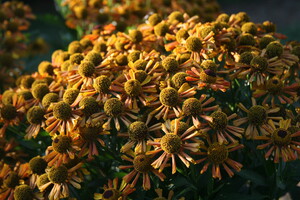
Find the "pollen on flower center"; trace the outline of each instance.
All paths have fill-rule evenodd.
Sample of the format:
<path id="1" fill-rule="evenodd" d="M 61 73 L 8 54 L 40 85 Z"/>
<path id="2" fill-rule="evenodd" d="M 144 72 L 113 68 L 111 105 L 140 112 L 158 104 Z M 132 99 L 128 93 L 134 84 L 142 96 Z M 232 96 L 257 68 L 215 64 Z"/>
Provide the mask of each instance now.
<path id="1" fill-rule="evenodd" d="M 272 135 L 272 139 L 274 144 L 280 146 L 284 146 L 290 144 L 291 140 L 291 133 L 287 130 L 280 128 L 274 131 Z"/>
<path id="2" fill-rule="evenodd" d="M 160 142 L 161 144 L 161 148 L 166 152 L 171 154 L 173 153 L 177 153 L 179 152 L 181 148 L 182 142 L 179 136 L 174 134 L 167 134 L 162 137 Z"/>
<path id="3" fill-rule="evenodd" d="M 277 77 L 273 77 L 273 78 L 268 80 L 266 86 L 267 90 L 271 93 L 277 95 L 275 94 L 279 94 L 282 90 L 283 86 L 283 82 L 278 78 Z"/>
<path id="4" fill-rule="evenodd" d="M 104 105 L 104 109 L 105 113 L 109 116 L 116 116 L 122 113 L 123 111 L 123 105 L 122 101 L 118 100 L 120 99 L 115 98 L 111 98 L 106 101 Z"/>
<path id="5" fill-rule="evenodd" d="M 128 128 L 129 138 L 134 141 L 138 141 L 146 139 L 148 135 L 148 129 L 147 125 L 144 122 L 138 121 L 131 123 L 129 127 Z"/>
<path id="6" fill-rule="evenodd" d="M 175 88 L 167 87 L 169 88 L 165 88 L 160 92 L 160 96 L 159 98 L 161 103 L 164 105 L 168 106 L 173 107 L 177 105 L 179 99 L 179 95 L 177 91 L 177 90 L 173 89 Z"/>
<path id="7" fill-rule="evenodd" d="M 224 112 L 220 111 L 215 111 L 215 112 L 211 114 L 212 120 L 209 124 L 214 130 L 221 130 L 225 129 L 228 123 L 227 116 Z"/>
<path id="8" fill-rule="evenodd" d="M 31 188 L 29 187 L 31 186 L 25 185 L 19 185 L 21 186 L 17 186 L 14 192 L 14 199 L 17 200 L 32 200 L 33 198 L 33 192 Z"/>
<path id="9" fill-rule="evenodd" d="M 206 70 L 202 70 L 200 73 L 200 80 L 206 83 L 215 83 L 217 79 L 216 74 L 213 70 L 209 69 L 204 69 Z"/>
<path id="10" fill-rule="evenodd" d="M 61 153 L 65 153 L 70 149 L 71 145 L 71 138 L 67 136 L 58 136 L 53 140 L 52 145 L 55 151 Z"/>
<path id="11" fill-rule="evenodd" d="M 60 102 L 59 102 L 53 106 L 53 113 L 55 118 L 58 119 L 63 120 L 67 120 L 71 118 L 72 114 L 72 110 L 69 104 L 62 101 Z"/>
<path id="12" fill-rule="evenodd" d="M 12 105 L 10 104 L 6 104 L 8 105 L 4 105 L 1 109 L 1 117 L 7 120 L 11 120 L 15 118 L 17 116 L 17 112 L 16 108 Z"/>
<path id="13" fill-rule="evenodd" d="M 141 173 L 145 173 L 149 171 L 150 170 L 152 166 L 151 165 L 152 161 L 150 157 L 146 155 L 138 155 L 137 157 L 136 155 L 133 161 L 134 166 L 135 170 Z"/>
<path id="14" fill-rule="evenodd" d="M 129 80 L 125 83 L 124 88 L 125 92 L 130 96 L 136 97 L 137 96 L 141 93 L 142 89 L 140 82 L 138 80 L 132 79 L 133 80 Z"/>
<path id="15" fill-rule="evenodd" d="M 209 161 L 215 164 L 220 164 L 224 162 L 228 157 L 228 150 L 226 146 L 222 144 L 216 143 L 214 143 L 210 145 L 208 149 L 207 154 Z"/>
<path id="16" fill-rule="evenodd" d="M 191 116 L 189 115 L 195 116 L 200 114 L 202 110 L 201 102 L 198 99 L 194 98 L 190 98 L 186 100 L 185 100 L 182 107 L 183 112 L 185 116 Z"/>
<path id="17" fill-rule="evenodd" d="M 37 174 L 40 175 L 46 172 L 45 171 L 45 170 L 47 166 L 47 162 L 42 158 L 38 156 L 33 158 L 29 161 L 29 165 L 32 172 Z"/>
<path id="18" fill-rule="evenodd" d="M 111 84 L 111 83 L 110 79 L 106 76 L 104 75 L 102 75 L 98 77 L 93 81 L 95 81 L 93 87 L 94 85 L 95 90 L 98 92 L 107 93 L 109 92 L 109 88 Z"/>
<path id="19" fill-rule="evenodd" d="M 44 119 L 44 114 L 45 114 L 44 110 L 40 107 L 39 106 L 36 106 L 32 107 L 28 110 L 27 115 L 27 120 L 32 124 L 37 124 L 41 123 Z"/>
<path id="20" fill-rule="evenodd" d="M 48 177 L 51 182 L 55 183 L 60 184 L 65 182 L 68 176 L 68 171 L 66 167 L 64 166 L 58 166 L 60 167 L 55 168 L 57 167 L 52 167 L 48 172 Z"/>
<path id="21" fill-rule="evenodd" d="M 248 118 L 250 122 L 251 123 L 255 125 L 261 125 L 266 122 L 267 116 L 266 110 L 263 106 L 257 105 L 253 106 L 249 109 L 248 115 Z"/>

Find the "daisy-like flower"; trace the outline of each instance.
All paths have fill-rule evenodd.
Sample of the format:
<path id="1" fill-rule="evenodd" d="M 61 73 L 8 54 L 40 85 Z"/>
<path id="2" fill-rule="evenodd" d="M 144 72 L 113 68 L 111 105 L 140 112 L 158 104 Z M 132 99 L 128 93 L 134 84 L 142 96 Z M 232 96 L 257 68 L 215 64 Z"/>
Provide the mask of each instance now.
<path id="1" fill-rule="evenodd" d="M 69 186 L 71 185 L 76 188 L 79 189 L 81 188 L 80 182 L 82 181 L 76 174 L 76 170 L 77 170 L 82 167 L 82 163 L 79 163 L 79 164 L 75 166 L 70 169 L 68 169 L 64 166 L 53 167 L 46 170 L 46 172 L 48 176 L 48 181 L 42 182 L 45 184 L 39 184 L 39 187 L 38 187 L 41 192 L 44 192 L 48 187 L 52 186 L 51 190 L 48 196 L 49 200 L 56 200 L 69 197 Z"/>
<path id="2" fill-rule="evenodd" d="M 135 189 L 130 187 L 130 185 L 126 184 L 123 180 L 119 186 L 119 182 L 118 178 L 116 178 L 112 180 L 108 180 L 108 184 L 103 186 L 104 191 L 101 195 L 101 193 L 94 193 L 94 199 L 97 200 L 126 200 L 128 195 L 135 191 Z"/>
<path id="3" fill-rule="evenodd" d="M 139 153 L 146 152 L 147 146 L 146 144 L 147 140 L 151 140 L 153 139 L 151 134 L 150 133 L 161 129 L 161 123 L 157 123 L 149 127 L 148 128 L 148 123 L 145 123 L 141 121 L 135 121 L 129 125 L 127 133 L 119 133 L 118 136 L 125 137 L 126 137 L 130 140 L 124 145 L 123 145 L 120 151 L 123 153 L 127 152 L 130 149 L 135 146 L 135 153 Z"/>
<path id="4" fill-rule="evenodd" d="M 51 135 L 55 135 L 57 131 L 62 134 L 67 134 L 71 132 L 75 127 L 80 116 L 79 117 L 80 114 L 78 110 L 73 110 L 71 106 L 67 103 L 63 101 L 61 101 L 57 103 L 52 103 L 47 110 L 47 114 L 45 115 L 46 121 L 46 126 L 45 130 Z"/>
<path id="5" fill-rule="evenodd" d="M 6 172 L 6 173 L 3 178 L 3 185 L 0 190 L 0 199 L 2 199 L 13 200 L 14 194 L 16 190 L 20 184 L 24 184 L 24 179 L 29 177 L 30 174 L 29 165 L 28 163 L 23 164 L 17 163 L 14 169 L 12 170 L 8 170 L 6 165 L 1 171 L 2 173 Z M 0 174 L 1 177 L 4 174 Z"/>
<path id="6" fill-rule="evenodd" d="M 284 162 L 285 162 L 298 159 L 297 158 L 296 154 L 300 152 L 300 147 L 299 149 L 300 142 L 296 141 L 295 137 L 299 137 L 300 135 L 300 131 L 292 133 L 290 129 L 291 125 L 291 121 L 292 120 L 288 119 L 286 120 L 281 120 L 279 123 L 279 127 L 276 127 L 273 121 L 271 120 L 267 121 L 270 126 L 266 126 L 262 127 L 270 134 L 263 136 L 257 136 L 253 138 L 256 140 L 261 140 L 265 142 L 265 143 L 257 146 L 257 149 L 263 149 L 268 148 L 267 153 L 266 151 L 265 157 L 266 159 L 270 158 L 275 162 L 273 163 L 278 163 L 281 157 Z"/>
<path id="7" fill-rule="evenodd" d="M 127 155 L 123 155 L 121 159 L 126 160 L 132 163 L 132 165 L 120 166 L 118 167 L 121 169 L 128 169 L 133 168 L 133 169 L 130 173 L 123 177 L 123 179 L 126 183 L 130 183 L 131 182 L 130 186 L 134 188 L 140 176 L 143 175 L 143 189 L 148 191 L 151 187 L 150 179 L 149 174 L 151 172 L 157 176 L 161 181 L 164 181 L 165 177 L 165 175 L 153 168 L 151 164 L 153 160 L 152 156 L 143 154 L 136 154 L 132 151 L 127 151 Z"/>
<path id="8" fill-rule="evenodd" d="M 125 103 L 125 106 L 131 109 L 135 110 L 139 110 L 138 102 L 140 102 L 145 106 L 149 105 L 149 103 L 157 99 L 155 95 L 157 92 L 156 88 L 157 86 L 152 80 L 151 76 L 148 76 L 144 71 L 144 80 L 141 79 L 141 74 L 136 74 L 133 70 L 129 70 L 129 73 L 120 76 L 114 80 L 111 86 L 111 90 L 112 90 L 118 93 L 113 93 L 114 95 L 120 99 L 123 99 Z M 120 92 L 122 94 L 117 94 Z"/>
<path id="9" fill-rule="evenodd" d="M 11 139 L 7 140 L 4 138 L 0 138 L 0 152 L 1 162 L 4 161 L 4 162 L 9 161 L 14 163 L 17 161 L 23 161 L 23 157 L 24 157 L 28 156 L 20 149 L 17 149 L 18 144 L 15 140 L 14 138 L 9 138 Z"/>
<path id="10" fill-rule="evenodd" d="M 207 121 L 209 126 L 208 130 L 212 129 L 212 130 L 216 132 L 213 134 L 214 139 L 221 143 L 226 143 L 228 142 L 228 138 L 231 142 L 235 143 L 238 141 L 231 136 L 232 135 L 236 136 L 234 137 L 242 138 L 242 134 L 243 134 L 245 129 L 234 126 L 228 124 L 228 120 L 229 121 L 237 117 L 236 113 L 231 114 L 233 115 L 228 116 L 223 112 L 219 109 L 211 114 L 210 116 L 203 116 L 203 118 Z"/>
<path id="11" fill-rule="evenodd" d="M 202 174 L 207 171 L 209 165 L 212 165 L 212 177 L 221 180 L 222 177 L 221 174 L 220 166 L 222 166 L 231 178 L 234 174 L 233 169 L 236 171 L 240 171 L 243 166 L 243 165 L 229 158 L 229 153 L 235 151 L 244 147 L 242 144 L 237 143 L 233 143 L 229 144 L 221 143 L 218 141 L 212 141 L 208 136 L 207 140 L 207 144 L 204 143 L 200 145 L 200 149 L 204 151 L 195 152 L 194 154 L 205 156 L 205 157 L 195 162 L 200 163 L 206 161 L 206 162 L 201 171 L 199 172 Z M 231 167 L 232 169 L 228 168 Z"/>
<path id="12" fill-rule="evenodd" d="M 111 123 L 113 120 L 114 124 L 114 127 L 119 131 L 121 127 L 120 126 L 120 119 L 128 128 L 129 124 L 130 126 L 131 120 L 136 120 L 137 118 L 136 114 L 137 112 L 136 110 L 132 110 L 128 109 L 122 101 L 117 98 L 109 98 L 104 104 L 104 112 L 102 112 L 96 113 L 91 116 L 92 120 L 92 124 L 93 123 L 99 122 L 99 120 L 107 119 L 107 120 L 103 126 L 105 130 L 110 130 L 111 128 Z"/>
<path id="13" fill-rule="evenodd" d="M 47 168 L 47 163 L 42 157 L 38 156 L 35 156 L 37 157 L 33 157 L 29 162 L 29 166 L 31 171 L 32 172 L 30 177 L 29 184 L 31 188 L 35 188 L 37 182 L 38 176 L 39 176 L 45 173 L 45 169 Z"/>
<path id="14" fill-rule="evenodd" d="M 267 123 L 270 119 L 278 121 L 282 119 L 282 117 L 273 116 L 269 116 L 269 114 L 276 113 L 280 111 L 280 107 L 270 108 L 265 105 L 257 105 L 255 98 L 251 98 L 252 102 L 252 106 L 248 109 L 241 103 L 238 104 L 238 107 L 243 111 L 247 113 L 247 117 L 240 118 L 233 121 L 234 126 L 239 126 L 243 124 L 247 123 L 247 127 L 245 131 L 245 138 L 248 139 L 253 139 L 254 137 L 259 135 L 259 131 L 258 130 L 264 135 L 268 134 L 267 133 L 262 127 L 264 125 L 268 126 L 267 125 Z"/>
<path id="15" fill-rule="evenodd" d="M 44 109 L 39 106 L 32 106 L 27 112 L 27 119 L 30 124 L 30 125 L 26 130 L 26 135 L 23 137 L 26 139 L 36 138 L 41 128 L 45 126 L 45 119 L 44 117 L 45 113 Z"/>
<path id="16" fill-rule="evenodd" d="M 219 90 L 223 92 L 225 92 L 230 86 L 230 82 L 224 80 L 224 78 L 217 76 L 217 72 L 216 69 L 209 69 L 211 68 L 203 69 L 198 69 L 194 67 L 192 67 L 191 70 L 187 70 L 186 73 L 190 76 L 186 77 L 186 79 L 187 81 L 196 82 L 199 88 L 199 89 L 210 88 L 214 90 L 215 91 Z"/>
<path id="17" fill-rule="evenodd" d="M 80 149 L 75 143 L 74 138 L 66 135 L 58 135 L 53 138 L 52 145 L 47 148 L 45 157 L 44 158 L 45 160 L 48 164 L 48 166 L 53 166 L 53 165 L 57 166 L 61 166 L 62 164 L 67 163 L 70 159 L 74 159 L 75 155 L 76 152 L 80 150 Z"/>
<path id="18" fill-rule="evenodd" d="M 207 95 L 203 94 L 202 94 L 199 99 L 193 98 L 189 98 L 184 101 L 182 107 L 182 113 L 181 113 L 184 117 L 188 118 L 188 122 L 191 119 L 196 120 L 198 117 L 207 116 L 203 113 L 207 112 L 214 111 L 219 107 L 218 105 L 207 107 L 207 105 L 213 102 L 214 102 L 215 98 L 211 97 L 207 99 Z"/>
<path id="19" fill-rule="evenodd" d="M 295 100 L 297 96 L 297 90 L 300 88 L 298 83 L 290 84 L 292 85 L 287 85 L 286 81 L 285 81 L 287 77 L 285 75 L 281 78 L 274 76 L 274 77 L 267 80 L 265 82 L 261 87 L 257 86 L 254 85 L 253 88 L 255 91 L 254 90 L 253 95 L 256 99 L 257 98 L 264 96 L 263 104 L 269 103 L 270 99 L 273 107 L 275 105 L 277 99 L 282 104 L 292 104 Z"/>
<path id="20" fill-rule="evenodd" d="M 92 126 L 94 125 L 86 125 L 77 129 L 78 131 L 78 142 L 80 145 L 81 150 L 80 151 L 78 155 L 80 157 L 82 157 L 88 154 L 88 158 L 89 160 L 93 158 L 94 155 L 99 155 L 99 153 L 97 149 L 97 143 L 101 144 L 101 146 L 105 146 L 105 144 L 103 140 L 99 137 L 101 136 L 110 134 L 110 132 L 106 131 L 104 131 L 102 127 L 102 123 L 99 123 L 99 124 Z M 77 137 L 74 139 L 77 140 Z"/>
<path id="21" fill-rule="evenodd" d="M 19 95 L 15 94 L 12 97 L 12 104 L 5 104 L 7 105 L 2 104 L 0 108 L 0 123 L 2 123 L 2 126 L 0 130 L 0 137 L 4 137 L 5 136 L 5 132 L 8 126 L 15 126 L 19 124 L 22 118 L 24 113 L 25 113 L 24 100 L 22 96 L 17 96 Z"/>
<path id="22" fill-rule="evenodd" d="M 154 114 L 156 118 L 159 119 L 163 118 L 165 120 L 180 116 L 181 111 L 180 104 L 183 100 L 184 98 L 193 97 L 196 92 L 196 88 L 191 87 L 186 83 L 185 83 L 177 90 L 172 87 L 167 87 L 161 90 L 159 97 L 159 101 L 155 102 L 152 103 L 151 106 L 159 106 L 151 112 L 148 117 L 147 122 L 151 120 L 151 119 Z"/>
<path id="23" fill-rule="evenodd" d="M 166 165 L 169 159 L 172 158 L 172 174 L 176 173 L 176 165 L 175 156 L 178 156 L 183 163 L 184 163 L 186 167 L 190 167 L 190 162 L 195 163 L 192 157 L 188 155 L 185 151 L 188 150 L 196 153 L 199 149 L 199 143 L 189 143 L 188 140 L 194 138 L 201 134 L 197 130 L 200 126 L 200 124 L 196 124 L 184 130 L 180 126 L 180 121 L 177 119 L 175 119 L 174 130 L 168 130 L 165 124 L 162 125 L 162 129 L 166 134 L 162 137 L 153 141 L 148 141 L 148 145 L 156 146 L 154 150 L 146 152 L 146 155 L 150 155 L 159 153 L 160 152 L 164 152 L 151 164 L 155 168 L 159 168 L 159 172 L 162 172 Z"/>

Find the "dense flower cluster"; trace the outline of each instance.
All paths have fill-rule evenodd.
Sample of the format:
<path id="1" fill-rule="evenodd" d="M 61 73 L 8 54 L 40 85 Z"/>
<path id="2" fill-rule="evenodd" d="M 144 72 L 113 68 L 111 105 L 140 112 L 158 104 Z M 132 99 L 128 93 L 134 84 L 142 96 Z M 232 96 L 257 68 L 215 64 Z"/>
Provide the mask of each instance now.
<path id="1" fill-rule="evenodd" d="M 174 174 L 193 165 L 200 167 L 198 173 L 211 173 L 213 178 L 222 179 L 223 176 L 232 176 L 243 167 L 240 152 L 244 147 L 241 141 L 252 140 L 260 141 L 257 149 L 265 149 L 265 158 L 276 162 L 286 162 L 296 160 L 300 155 L 299 141 L 300 131 L 299 110 L 294 107 L 299 98 L 299 44 L 294 42 L 283 44 L 279 41 L 284 37 L 277 33 L 274 24 L 268 21 L 258 24 L 251 22 L 247 14 L 243 12 L 231 15 L 221 14 L 212 22 L 201 23 L 198 15 L 190 16 L 186 13 L 175 11 L 164 19 L 157 13 L 150 15 L 144 23 L 125 32 L 119 32 L 101 27 L 77 41 L 70 43 L 67 51 L 58 50 L 53 53 L 51 61 L 42 61 L 38 67 L 38 72 L 21 77 L 17 83 L 17 87 L 7 90 L 1 96 L 1 136 L 4 146 L 13 141 L 7 141 L 9 130 L 23 123 L 27 126 L 25 138 L 32 140 L 45 130 L 51 139 L 51 143 L 41 155 L 33 158 L 27 163 L 19 159 L 15 168 L 10 167 L 4 160 L 11 155 L 12 148 L 3 148 L 0 176 L 1 182 L 0 199 L 57 199 L 69 197 L 71 188 L 79 189 L 89 172 L 85 165 L 97 158 L 104 152 L 117 151 L 122 153 L 121 159 L 115 154 L 110 162 L 118 161 L 119 170 L 129 173 L 124 176 L 122 182 L 115 178 L 104 185 L 102 193 L 95 193 L 94 198 L 108 200 L 125 199 L 140 185 L 145 191 L 155 186 L 151 183 L 156 177 L 161 181 L 171 179 L 170 172 Z M 226 99 L 221 96 L 238 90 L 247 99 Z M 158 199 L 163 199 L 161 190 L 157 189 Z M 174 192 L 170 191 L 168 200 L 172 198 Z M 117 140 L 118 146 L 110 145 Z"/>
<path id="2" fill-rule="evenodd" d="M 106 25 L 111 29 L 115 29 L 119 31 L 124 31 L 127 26 L 131 26 L 140 23 L 143 17 L 150 12 L 155 12 L 163 16 L 167 15 L 176 10 L 183 12 L 187 12 L 190 16 L 197 15 L 200 17 L 202 22 L 211 21 L 216 17 L 220 9 L 218 3 L 214 0 L 206 1 L 208 0 L 195 0 L 191 1 L 177 0 L 165 0 L 143 1 L 144 0 L 128 1 L 123 0 L 121 1 L 115 0 L 111 1 L 105 0 L 57 0 L 58 4 L 63 7 L 61 9 L 63 12 L 67 7 L 66 24 L 71 29 L 81 28 L 86 31 L 91 29 L 96 25 L 102 26 Z M 170 17 L 177 18 L 176 14 Z M 110 24 L 113 20 L 114 24 Z"/>

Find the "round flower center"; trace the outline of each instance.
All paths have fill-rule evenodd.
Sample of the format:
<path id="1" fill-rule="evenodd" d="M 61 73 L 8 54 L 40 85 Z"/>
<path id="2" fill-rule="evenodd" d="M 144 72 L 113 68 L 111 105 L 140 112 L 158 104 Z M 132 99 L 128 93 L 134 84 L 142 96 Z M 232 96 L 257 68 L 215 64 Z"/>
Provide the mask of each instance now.
<path id="1" fill-rule="evenodd" d="M 118 200 L 120 196 L 120 192 L 117 190 L 113 188 L 108 188 L 110 189 L 106 189 L 103 194 L 102 196 L 103 200 Z"/>
<path id="2" fill-rule="evenodd" d="M 66 167 L 64 166 L 60 166 L 56 168 L 55 167 L 51 168 L 48 173 L 48 177 L 51 182 L 54 183 L 60 184 L 65 182 L 68 176 L 68 171 Z"/>
<path id="3" fill-rule="evenodd" d="M 136 61 L 135 61 L 133 65 L 136 70 L 145 70 L 147 63 L 147 61 L 140 59 Z"/>
<path id="4" fill-rule="evenodd" d="M 200 80 L 206 83 L 215 83 L 217 79 L 216 74 L 213 70 L 209 69 L 204 69 L 206 70 L 202 70 L 200 73 Z"/>
<path id="5" fill-rule="evenodd" d="M 100 109 L 100 108 L 95 98 L 93 97 L 86 97 L 81 100 L 83 101 L 80 101 L 79 106 L 80 107 L 82 108 L 82 112 L 85 114 L 83 115 L 90 116 L 95 113 L 99 111 Z"/>
<path id="6" fill-rule="evenodd" d="M 202 48 L 202 44 L 201 40 L 197 37 L 193 36 L 190 36 L 186 41 L 186 46 L 188 50 L 195 52 L 199 52 Z"/>
<path id="7" fill-rule="evenodd" d="M 14 119 L 17 115 L 17 111 L 15 107 L 13 105 L 9 104 L 5 105 L 1 108 L 1 116 L 3 119 L 10 120 Z"/>
<path id="8" fill-rule="evenodd" d="M 145 173 L 149 171 L 152 167 L 151 165 L 152 161 L 150 157 L 145 155 L 138 155 L 137 157 L 136 155 L 133 161 L 133 163 L 135 170 L 141 173 Z"/>
<path id="9" fill-rule="evenodd" d="M 161 148 L 166 152 L 171 154 L 179 152 L 181 148 L 182 142 L 179 136 L 178 135 L 170 134 L 165 134 L 161 139 Z"/>
<path id="10" fill-rule="evenodd" d="M 228 123 L 227 116 L 224 112 L 220 111 L 217 111 L 211 114 L 212 120 L 213 121 L 209 122 L 209 125 L 215 130 L 221 131 L 221 130 L 225 129 Z"/>
<path id="11" fill-rule="evenodd" d="M 141 31 L 137 30 L 133 30 L 131 31 L 130 31 L 129 35 L 132 41 L 132 42 L 137 43 L 141 42 L 143 40 L 143 36 Z"/>
<path id="12" fill-rule="evenodd" d="M 140 82 L 138 80 L 132 79 L 133 80 L 129 80 L 125 83 L 124 88 L 125 92 L 130 96 L 136 97 L 137 96 L 141 93 L 142 89 Z"/>
<path id="13" fill-rule="evenodd" d="M 162 61 L 162 65 L 164 69 L 168 72 L 173 72 L 177 70 L 179 66 L 179 64 L 177 60 L 175 58 L 171 57 L 167 57 Z"/>
<path id="14" fill-rule="evenodd" d="M 261 125 L 265 123 L 266 122 L 267 116 L 266 109 L 262 106 L 258 105 L 254 105 L 256 106 L 252 106 L 249 110 L 248 115 L 249 122 L 252 124 L 260 126 Z"/>
<path id="15" fill-rule="evenodd" d="M 179 95 L 177 91 L 177 90 L 173 89 L 175 88 L 167 87 L 169 88 L 164 88 L 160 93 L 160 98 L 159 96 L 160 101 L 163 105 L 173 107 L 177 105 L 179 99 Z"/>
<path id="16" fill-rule="evenodd" d="M 95 67 L 93 63 L 88 61 L 87 61 L 85 62 L 84 62 L 79 65 L 78 72 L 82 77 L 90 77 L 94 74 L 95 70 Z"/>
<path id="17" fill-rule="evenodd" d="M 38 156 L 33 158 L 29 161 L 30 170 L 31 169 L 33 173 L 40 175 L 46 172 L 45 171 L 45 170 L 47 166 L 47 162 L 42 158 Z"/>
<path id="18" fill-rule="evenodd" d="M 3 183 L 6 187 L 11 188 L 15 188 L 18 184 L 19 186 L 19 178 L 17 174 L 18 173 L 12 172 L 10 172 L 8 176 L 5 178 Z"/>
<path id="19" fill-rule="evenodd" d="M 71 139 L 70 137 L 66 136 L 58 136 L 53 140 L 52 145 L 55 151 L 61 153 L 65 153 L 70 149 L 72 140 Z"/>
<path id="20" fill-rule="evenodd" d="M 215 164 L 220 164 L 224 162 L 228 157 L 228 150 L 226 146 L 222 144 L 216 143 L 214 143 L 210 145 L 208 149 L 207 154 L 209 161 Z"/>
<path id="21" fill-rule="evenodd" d="M 77 89 L 69 88 L 71 89 L 67 89 L 64 94 L 63 97 L 63 101 L 69 104 L 72 104 L 76 99 L 79 93 L 79 90 Z"/>
<path id="22" fill-rule="evenodd" d="M 281 92 L 283 87 L 283 83 L 279 78 L 275 77 L 273 78 L 268 80 L 266 86 L 267 90 L 271 93 L 275 95 L 280 93 Z"/>
<path id="23" fill-rule="evenodd" d="M 258 56 L 257 56 L 253 58 L 250 63 L 252 67 L 256 70 L 261 72 L 265 72 L 267 70 L 268 66 L 268 62 L 266 58 Z"/>
<path id="24" fill-rule="evenodd" d="M 44 116 L 45 112 L 44 111 L 41 107 L 37 106 L 33 106 L 35 107 L 32 107 L 28 110 L 27 115 L 27 119 L 29 123 L 34 124 L 39 124 L 45 119 Z"/>
<path id="25" fill-rule="evenodd" d="M 45 174 L 40 175 L 37 180 L 37 186 L 39 187 L 49 182 L 48 174 L 47 173 L 43 173 Z"/>
<path id="26" fill-rule="evenodd" d="M 95 141 L 97 138 L 99 134 L 102 130 L 102 129 L 103 128 L 95 126 L 97 127 L 82 127 L 78 130 L 80 130 L 79 134 L 80 134 L 82 138 L 88 141 Z"/>
<path id="27" fill-rule="evenodd" d="M 192 115 L 193 116 L 199 115 L 201 113 L 202 109 L 201 103 L 198 99 L 194 98 L 190 98 L 186 100 L 185 100 L 183 104 L 182 108 L 184 115 L 188 116 Z"/>
<path id="28" fill-rule="evenodd" d="M 136 80 L 137 80 L 141 83 L 146 79 L 148 75 L 147 74 L 145 71 L 141 70 L 137 70 L 136 72 L 135 70 L 135 76 Z"/>
<path id="29" fill-rule="evenodd" d="M 54 93 L 49 93 L 45 95 L 42 100 L 42 104 L 45 108 L 49 107 L 51 103 L 57 102 L 59 101 L 59 97 L 58 94 Z"/>
<path id="30" fill-rule="evenodd" d="M 124 108 L 123 109 L 123 104 L 119 99 L 115 98 L 110 98 L 112 99 L 109 99 L 105 102 L 104 106 L 104 110 L 107 115 L 112 117 L 117 116 L 123 112 Z"/>
<path id="31" fill-rule="evenodd" d="M 111 84 L 111 83 L 110 79 L 106 76 L 104 75 L 102 75 L 98 77 L 95 80 L 94 85 L 93 85 L 96 91 L 100 93 L 107 93 L 109 92 L 109 88 Z"/>
<path id="32" fill-rule="evenodd" d="M 182 72 L 179 72 L 175 74 L 172 78 L 172 80 L 171 78 L 173 85 L 174 83 L 175 88 L 179 88 L 186 82 L 187 82 L 185 78 L 188 76 L 186 73 Z"/>
<path id="33" fill-rule="evenodd" d="M 148 135 L 148 129 L 147 125 L 144 122 L 138 121 L 131 123 L 129 127 L 128 128 L 129 138 L 134 141 L 140 141 L 146 139 Z"/>
<path id="34" fill-rule="evenodd" d="M 33 192 L 31 188 L 27 185 L 20 185 L 19 187 L 18 185 L 14 191 L 14 199 L 17 200 L 32 200 L 33 198 Z"/>
<path id="35" fill-rule="evenodd" d="M 67 120 L 71 118 L 72 114 L 72 110 L 69 104 L 62 101 L 60 102 L 59 102 L 53 106 L 53 113 L 55 118 L 61 120 Z"/>
<path id="36" fill-rule="evenodd" d="M 291 135 L 289 131 L 281 128 L 279 128 L 274 131 L 272 135 L 272 139 L 274 144 L 280 146 L 285 146 L 290 144 L 291 140 Z"/>
<path id="37" fill-rule="evenodd" d="M 35 85 L 32 89 L 32 93 L 33 97 L 39 100 L 42 100 L 45 95 L 49 93 L 49 89 L 47 85 L 43 83 L 42 83 Z"/>

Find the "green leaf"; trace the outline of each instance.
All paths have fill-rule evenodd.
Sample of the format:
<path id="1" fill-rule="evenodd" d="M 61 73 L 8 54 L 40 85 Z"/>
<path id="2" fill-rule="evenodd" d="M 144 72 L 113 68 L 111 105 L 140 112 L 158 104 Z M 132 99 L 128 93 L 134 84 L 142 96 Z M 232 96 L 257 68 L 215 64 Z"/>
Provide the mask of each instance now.
<path id="1" fill-rule="evenodd" d="M 267 186 L 267 183 L 264 177 L 257 173 L 251 170 L 243 169 L 245 170 L 243 170 L 239 172 L 237 172 L 238 175 L 243 178 L 247 180 L 249 180 L 258 185 L 263 186 Z"/>

